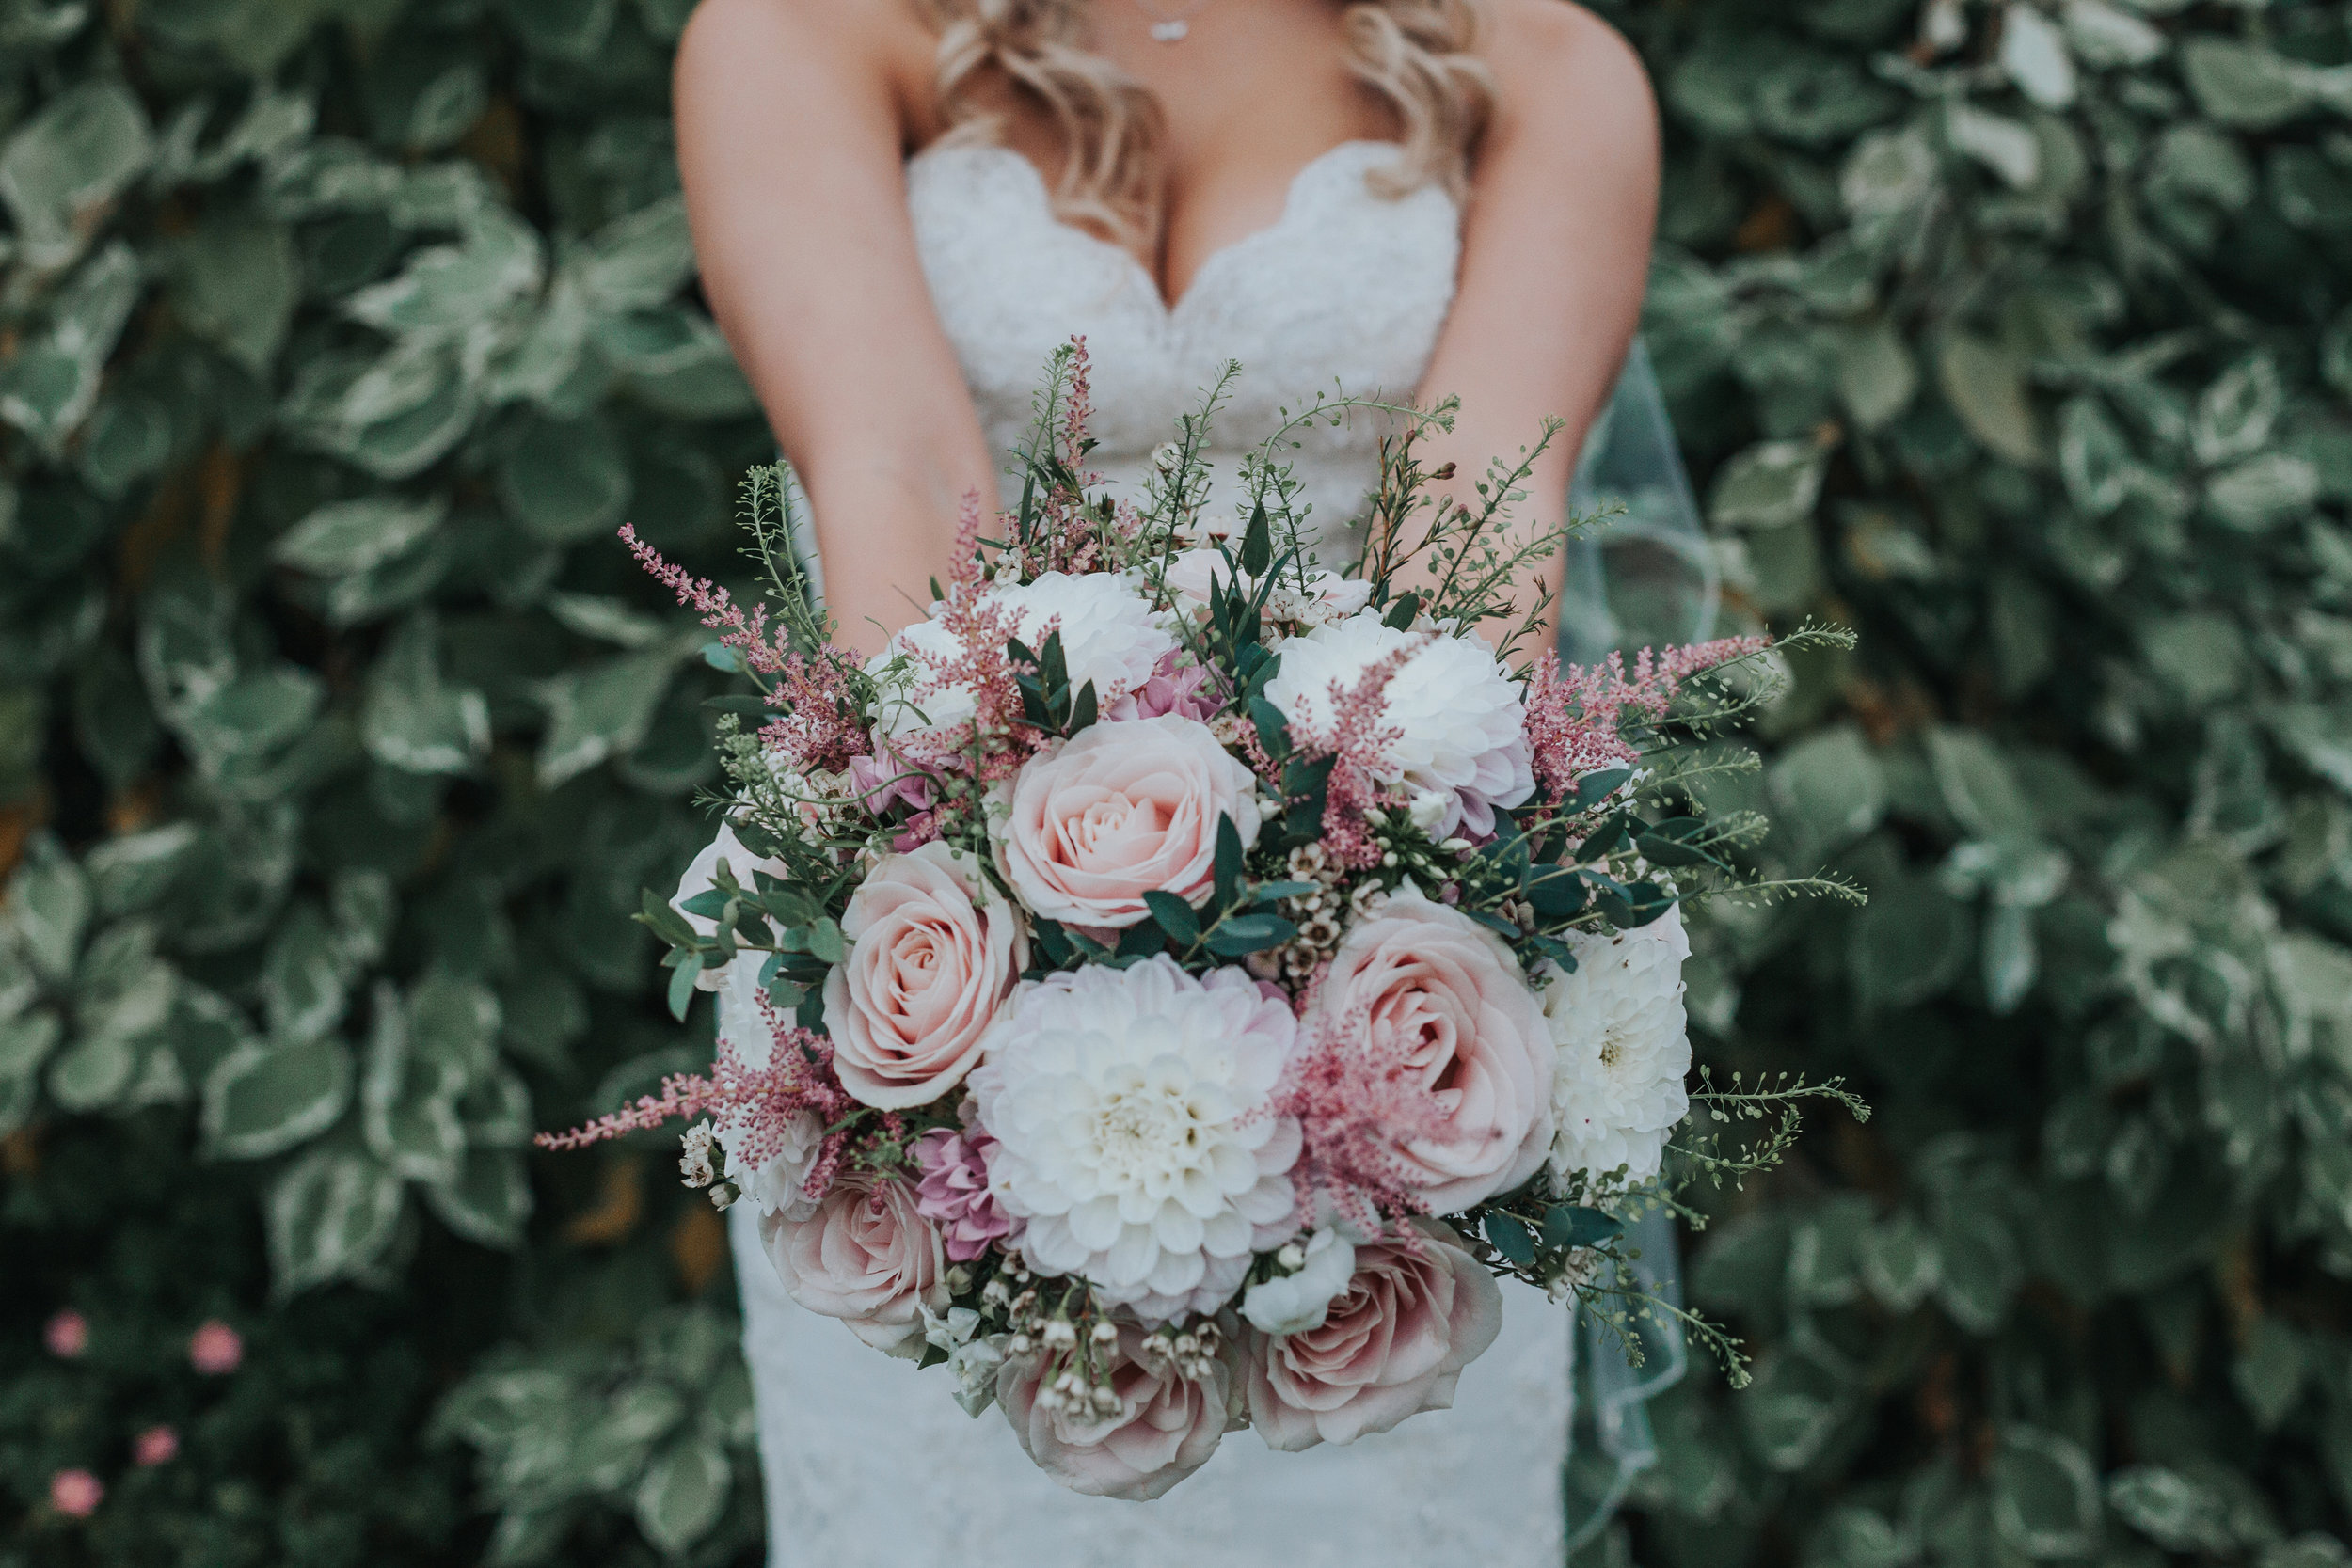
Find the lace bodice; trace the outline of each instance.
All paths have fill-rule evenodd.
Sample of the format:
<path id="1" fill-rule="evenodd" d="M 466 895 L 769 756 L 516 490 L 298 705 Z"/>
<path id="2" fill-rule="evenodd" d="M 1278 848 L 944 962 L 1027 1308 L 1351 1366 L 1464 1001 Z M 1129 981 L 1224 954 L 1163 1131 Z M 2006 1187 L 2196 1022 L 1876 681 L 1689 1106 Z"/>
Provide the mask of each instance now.
<path id="1" fill-rule="evenodd" d="M 1095 464 L 1115 484 L 1138 483 L 1152 453 L 1231 359 L 1244 367 L 1215 426 L 1212 467 L 1223 474 L 1319 390 L 1407 398 L 1415 391 L 1454 293 L 1460 217 L 1450 195 L 1434 183 L 1392 200 L 1373 193 L 1365 175 L 1396 156 L 1391 143 L 1355 140 L 1336 147 L 1298 171 L 1278 221 L 1211 255 L 1171 309 L 1150 272 L 1128 251 L 1056 219 L 1042 178 L 1022 154 L 991 145 L 939 146 L 917 155 L 907 167 L 909 208 L 932 299 L 977 402 L 993 451 L 1013 448 L 1028 431 L 1033 387 L 1050 353 L 1075 334 L 1085 335 L 1093 363 Z M 1355 415 L 1343 426 L 1303 429 L 1289 460 L 1304 484 L 1320 556 L 1333 564 L 1357 553 L 1341 527 L 1355 517 L 1375 475 L 1379 420 Z"/>
<path id="2" fill-rule="evenodd" d="M 1230 1433 L 1210 1464 L 1162 1499 L 1138 1505 L 1065 1493 L 1026 1461 L 998 1412 L 972 1421 L 953 1402 L 946 1375 L 887 1358 L 788 1300 L 741 1205 L 731 1217 L 757 1406 L 773 1568 L 1415 1568 L 1454 1560 L 1492 1568 L 1558 1568 L 1564 1548 L 1558 1485 L 1566 1453 L 1571 1333 L 1567 1313 L 1524 1287 L 1508 1288 L 1502 1338 L 1462 1375 L 1455 1405 L 1353 1444 L 1278 1456 L 1247 1430 Z M 1031 389 L 1051 351 L 1083 333 L 1092 355 L 1097 467 L 1130 485 L 1230 357 L 1246 367 L 1217 424 L 1212 457 L 1223 474 L 1316 389 L 1410 395 L 1452 301 L 1459 245 L 1457 209 L 1437 186 L 1387 201 L 1367 189 L 1363 174 L 1394 152 L 1387 143 L 1350 142 L 1313 161 L 1296 176 L 1279 221 L 1212 256 L 1171 309 L 1148 272 L 1127 252 L 1055 220 L 1041 178 L 1020 154 L 982 145 L 932 149 L 908 166 L 910 209 L 934 303 L 997 450 L 1015 446 L 1027 431 Z M 1330 563 L 1357 553 L 1345 530 L 1376 476 L 1377 423 L 1361 418 L 1300 432 L 1301 450 L 1285 455 L 1306 486 L 1322 559 Z"/>

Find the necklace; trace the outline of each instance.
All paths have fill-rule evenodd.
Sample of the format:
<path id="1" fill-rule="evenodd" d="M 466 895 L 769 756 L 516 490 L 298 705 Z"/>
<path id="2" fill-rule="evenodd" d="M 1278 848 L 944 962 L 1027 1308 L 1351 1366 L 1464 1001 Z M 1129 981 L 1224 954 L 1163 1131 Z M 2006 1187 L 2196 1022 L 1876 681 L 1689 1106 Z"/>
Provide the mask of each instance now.
<path id="1" fill-rule="evenodd" d="M 1138 8 L 1152 19 L 1150 33 L 1156 41 L 1171 44 L 1181 41 L 1188 35 L 1191 18 L 1205 8 L 1210 0 L 1197 0 L 1172 12 L 1152 0 L 1133 0 Z"/>

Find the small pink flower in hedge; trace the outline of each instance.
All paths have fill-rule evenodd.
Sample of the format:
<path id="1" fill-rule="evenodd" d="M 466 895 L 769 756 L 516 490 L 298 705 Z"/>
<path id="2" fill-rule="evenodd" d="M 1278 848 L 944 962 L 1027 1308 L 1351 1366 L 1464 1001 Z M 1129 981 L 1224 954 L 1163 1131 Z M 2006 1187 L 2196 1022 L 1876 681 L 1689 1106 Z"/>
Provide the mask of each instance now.
<path id="1" fill-rule="evenodd" d="M 72 1518 L 86 1518 L 94 1513 L 103 1497 L 104 1487 L 87 1469 L 72 1468 L 56 1472 L 50 1485 L 50 1502 L 58 1513 Z"/>
<path id="2" fill-rule="evenodd" d="M 77 1311 L 67 1309 L 56 1313 L 44 1324 L 43 1342 L 52 1354 L 64 1359 L 77 1358 L 86 1352 L 88 1342 L 88 1324 L 87 1319 Z"/>
<path id="3" fill-rule="evenodd" d="M 180 1445 L 176 1432 L 171 1426 L 159 1424 L 141 1432 L 135 1440 L 133 1452 L 135 1463 L 142 1466 L 151 1467 L 168 1463 L 178 1455 Z"/>
<path id="4" fill-rule="evenodd" d="M 218 1320 L 211 1320 L 199 1326 L 191 1338 L 189 1344 L 189 1362 L 198 1372 L 207 1375 L 225 1375 L 235 1371 L 242 1362 L 244 1348 L 241 1338 L 231 1327 Z"/>

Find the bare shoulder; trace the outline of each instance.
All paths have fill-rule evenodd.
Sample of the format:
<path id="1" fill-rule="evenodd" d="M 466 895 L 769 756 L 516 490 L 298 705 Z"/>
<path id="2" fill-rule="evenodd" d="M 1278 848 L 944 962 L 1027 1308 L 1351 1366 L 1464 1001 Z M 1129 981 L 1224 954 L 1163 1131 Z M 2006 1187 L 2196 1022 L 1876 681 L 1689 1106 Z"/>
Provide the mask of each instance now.
<path id="1" fill-rule="evenodd" d="M 853 85 L 845 76 L 898 96 L 912 84 L 927 78 L 935 40 L 919 0 L 699 0 L 680 40 L 675 67 L 681 95 L 707 83 L 762 74 L 778 83 L 805 72 L 819 75 L 835 87 Z"/>
<path id="2" fill-rule="evenodd" d="M 1633 48 L 1617 30 L 1584 7 L 1563 0 L 1486 0 L 1479 48 L 1497 82 L 1499 117 L 1504 125 L 1547 143 L 1567 138 L 1561 150 L 1588 155 L 1594 150 L 1596 131 L 1606 129 L 1605 144 L 1638 167 L 1655 168 L 1658 111 L 1646 71 Z"/>

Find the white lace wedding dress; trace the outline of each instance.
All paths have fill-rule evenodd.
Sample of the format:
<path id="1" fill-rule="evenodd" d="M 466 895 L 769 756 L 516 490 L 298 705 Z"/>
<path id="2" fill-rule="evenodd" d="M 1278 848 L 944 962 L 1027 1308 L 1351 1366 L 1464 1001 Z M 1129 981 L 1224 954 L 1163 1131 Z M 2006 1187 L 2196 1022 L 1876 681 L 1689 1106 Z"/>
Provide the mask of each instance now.
<path id="1" fill-rule="evenodd" d="M 1493 1568 L 1559 1568 L 1563 1548 L 1559 1485 L 1569 1429 L 1570 1313 L 1506 1281 L 1504 1327 L 1497 1343 L 1461 1376 L 1455 1405 L 1350 1445 L 1274 1455 L 1249 1432 L 1231 1433 L 1207 1466 L 1156 1502 L 1130 1503 L 1072 1495 L 1033 1467 L 994 1409 L 973 1421 L 953 1402 L 946 1374 L 883 1356 L 787 1298 L 745 1204 L 731 1216 L 766 1485 L 772 1568 L 1424 1568 L 1442 1561 Z M 1221 472 L 1318 389 L 1411 394 L 1454 296 L 1460 217 L 1449 195 L 1433 185 L 1393 201 L 1372 194 L 1363 175 L 1394 150 L 1383 142 L 1347 142 L 1302 169 L 1278 222 L 1212 256 L 1171 309 L 1149 273 L 1127 252 L 1056 221 L 1041 176 L 1021 155 L 990 146 L 934 148 L 908 165 L 910 206 L 930 289 L 996 450 L 1025 435 L 1035 380 L 1055 347 L 1083 333 L 1093 361 L 1095 465 L 1118 483 L 1133 483 L 1229 357 L 1244 364 L 1211 456 Z M 1376 476 L 1376 429 L 1360 420 L 1302 432 L 1290 460 L 1306 485 L 1322 557 L 1331 564 L 1359 553 L 1343 530 Z"/>

